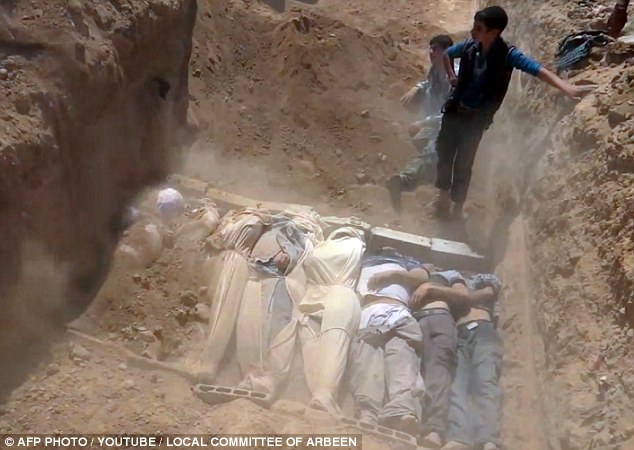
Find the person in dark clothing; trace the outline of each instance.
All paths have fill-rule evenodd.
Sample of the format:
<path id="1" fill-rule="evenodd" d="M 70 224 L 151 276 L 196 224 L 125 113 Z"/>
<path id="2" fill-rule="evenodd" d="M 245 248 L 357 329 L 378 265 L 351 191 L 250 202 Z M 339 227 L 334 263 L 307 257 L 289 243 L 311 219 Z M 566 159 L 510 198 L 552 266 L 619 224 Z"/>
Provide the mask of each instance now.
<path id="1" fill-rule="evenodd" d="M 420 285 L 412 295 L 410 305 L 414 311 L 413 315 L 420 325 L 422 336 L 422 351 L 421 371 L 426 387 L 426 401 L 423 407 L 423 421 L 420 432 L 420 444 L 427 448 L 440 448 L 447 432 L 448 414 L 450 403 L 451 389 L 456 367 L 457 333 L 454 317 L 451 311 L 451 305 L 443 298 L 433 295 L 433 289 L 440 287 L 452 291 L 456 291 L 456 295 L 466 292 L 465 279 L 456 271 L 451 270 L 439 272 L 432 272 L 429 277 L 429 281 Z"/>
<path id="2" fill-rule="evenodd" d="M 592 85 L 578 86 L 572 85 L 504 41 L 501 36 L 508 23 L 508 18 L 504 9 L 498 6 L 491 6 L 478 11 L 475 15 L 470 38 L 447 49 L 444 56 L 445 69 L 454 87 L 444 107 L 441 127 L 436 143 L 438 157 L 436 187 L 440 190 L 434 206 L 438 215 L 447 216 L 452 212 L 454 218 L 464 219 L 463 209 L 471 179 L 472 168 L 482 135 L 489 127 L 507 92 L 513 69 L 517 69 L 530 74 L 555 87 L 570 97 L 577 98 L 595 89 Z M 461 58 L 458 77 L 451 63 L 451 58 Z"/>
<path id="3" fill-rule="evenodd" d="M 448 302 L 457 318 L 458 341 L 457 346 L 457 364 L 448 417 L 449 423 L 446 443 L 442 450 L 468 450 L 476 448 L 487 450 L 498 450 L 500 446 L 500 417 L 502 394 L 499 382 L 501 373 L 503 353 L 502 339 L 496 327 L 497 317 L 497 301 L 501 288 L 500 280 L 493 274 L 476 274 L 470 277 L 465 277 L 467 290 L 450 289 L 440 286 L 431 286 L 422 294 L 426 297 L 441 298 Z"/>

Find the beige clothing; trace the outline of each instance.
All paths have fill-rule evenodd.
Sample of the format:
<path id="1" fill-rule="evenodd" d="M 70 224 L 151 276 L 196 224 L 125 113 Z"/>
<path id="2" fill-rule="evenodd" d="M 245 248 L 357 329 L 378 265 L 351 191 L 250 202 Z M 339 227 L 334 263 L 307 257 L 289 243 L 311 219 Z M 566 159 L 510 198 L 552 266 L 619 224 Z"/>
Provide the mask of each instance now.
<path id="1" fill-rule="evenodd" d="M 249 269 L 249 261 L 256 257 L 267 260 L 282 250 L 276 240 L 276 231 L 262 232 L 273 221 L 267 211 L 247 208 L 239 212 L 231 212 L 223 218 L 215 233 L 208 241 L 213 249 L 228 249 L 221 253 L 214 267 L 208 292 L 212 302 L 210 322 L 210 331 L 202 358 L 202 370 L 213 379 L 217 374 L 218 366 L 226 351 L 234 330 L 236 331 L 236 341 L 237 359 L 243 376 L 262 372 L 268 347 L 268 339 L 270 324 L 270 313 L 267 302 L 278 278 L 263 277 Z M 286 216 L 293 220 L 306 235 L 306 246 L 298 264 L 291 270 L 291 274 L 302 270 L 297 269 L 314 246 L 313 242 L 322 238 L 316 215 L 312 216 L 287 213 Z M 299 298 L 303 295 L 305 282 L 303 277 L 300 273 L 293 282 L 287 283 L 289 292 Z"/>
<path id="2" fill-rule="evenodd" d="M 354 289 L 360 270 L 360 263 L 365 247 L 362 232 L 353 228 L 341 228 L 332 233 L 327 240 L 318 245 L 307 257 L 299 269 L 287 277 L 287 284 L 294 300 L 299 299 L 296 319 L 283 329 L 271 345 L 265 373 L 245 379 L 242 386 L 274 393 L 290 372 L 297 336 L 301 339 L 306 380 L 313 397 L 312 404 L 338 416 L 339 410 L 336 400 L 338 388 L 345 369 L 350 342 L 358 326 L 361 312 L 359 299 Z M 306 288 L 303 296 L 299 297 L 304 279 Z"/>
<path id="3" fill-rule="evenodd" d="M 220 254 L 213 265 L 208 291 L 211 301 L 211 307 L 208 338 L 202 352 L 199 371 L 207 373 L 210 378 L 215 378 L 220 362 L 224 355 L 232 336 L 244 292 L 249 276 L 248 260 L 237 251 L 227 250 Z"/>
<path id="4" fill-rule="evenodd" d="M 208 337 L 200 358 L 198 372 L 206 372 L 208 378 L 212 379 L 216 376 L 219 364 L 223 357 L 233 334 L 236 322 L 240 309 L 243 296 L 249 277 L 248 257 L 253 247 L 259 238 L 265 225 L 270 222 L 270 216 L 260 211 L 248 209 L 238 212 L 232 211 L 223 217 L 215 232 L 207 241 L 214 249 L 222 252 L 214 258 L 208 290 L 211 306 Z"/>
<path id="5" fill-rule="evenodd" d="M 228 250 L 234 250 L 246 257 L 250 255 L 253 248 L 261 236 L 265 226 L 271 224 L 271 216 L 265 211 L 248 208 L 238 211 L 231 211 L 223 217 L 215 232 L 207 239 L 207 243 L 210 248 L 217 251 Z"/>

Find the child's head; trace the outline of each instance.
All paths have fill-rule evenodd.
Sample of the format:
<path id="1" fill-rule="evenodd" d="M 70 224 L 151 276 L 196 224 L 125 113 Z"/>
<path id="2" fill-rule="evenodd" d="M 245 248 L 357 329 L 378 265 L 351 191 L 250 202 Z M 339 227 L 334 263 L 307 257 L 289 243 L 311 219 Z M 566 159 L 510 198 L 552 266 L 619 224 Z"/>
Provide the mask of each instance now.
<path id="1" fill-rule="evenodd" d="M 432 64 L 441 63 L 444 51 L 453 45 L 453 41 L 450 36 L 446 35 L 436 35 L 430 40 L 429 44 L 430 48 L 429 53 Z"/>
<path id="2" fill-rule="evenodd" d="M 498 6 L 491 6 L 478 11 L 475 15 L 473 28 L 471 32 L 472 37 L 475 41 L 485 45 L 492 43 L 504 30 L 508 23 L 508 18 L 507 14 L 503 8 Z"/>

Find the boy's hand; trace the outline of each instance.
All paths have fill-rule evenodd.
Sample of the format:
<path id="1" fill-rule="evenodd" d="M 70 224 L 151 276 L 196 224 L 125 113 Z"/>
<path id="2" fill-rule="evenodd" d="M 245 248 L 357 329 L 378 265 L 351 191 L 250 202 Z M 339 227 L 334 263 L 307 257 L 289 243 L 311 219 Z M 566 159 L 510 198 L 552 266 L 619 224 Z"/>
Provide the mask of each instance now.
<path id="1" fill-rule="evenodd" d="M 392 284 L 396 284 L 394 278 L 392 271 L 387 271 L 385 272 L 379 273 L 372 276 L 368 281 L 367 288 L 372 291 L 377 291 L 383 288 Z"/>
<path id="2" fill-rule="evenodd" d="M 458 78 L 455 74 L 453 75 L 448 75 L 448 80 L 453 87 L 457 86 Z"/>
<path id="3" fill-rule="evenodd" d="M 567 96 L 574 99 L 579 99 L 583 97 L 596 89 L 598 85 L 585 84 L 587 85 L 576 85 L 570 84 L 564 91 Z"/>
<path id="4" fill-rule="evenodd" d="M 415 87 L 411 88 L 408 92 L 401 97 L 401 102 L 403 106 L 408 106 L 414 98 L 417 93 L 419 88 L 415 86 Z"/>
<path id="5" fill-rule="evenodd" d="M 410 301 L 410 305 L 412 309 L 418 309 L 426 304 L 427 302 L 426 298 L 430 296 L 432 293 L 433 288 L 433 284 L 429 283 L 425 283 L 418 287 L 414 292 L 411 297 Z"/>
<path id="6" fill-rule="evenodd" d="M 579 99 L 584 96 L 593 91 L 597 86 L 594 84 L 574 85 L 567 81 L 562 79 L 554 73 L 542 66 L 537 76 L 540 80 L 556 88 L 569 97 L 575 99 Z"/>

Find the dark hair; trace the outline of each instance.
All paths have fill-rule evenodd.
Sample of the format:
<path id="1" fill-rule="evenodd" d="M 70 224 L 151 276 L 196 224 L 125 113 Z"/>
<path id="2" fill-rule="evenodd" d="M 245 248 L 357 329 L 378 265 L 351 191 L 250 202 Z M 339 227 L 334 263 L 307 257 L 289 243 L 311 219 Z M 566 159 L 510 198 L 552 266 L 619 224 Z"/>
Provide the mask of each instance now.
<path id="1" fill-rule="evenodd" d="M 439 45 L 442 49 L 443 50 L 445 50 L 452 46 L 454 43 L 450 36 L 446 35 L 436 35 L 430 40 L 429 45 L 431 46 L 435 45 Z"/>
<path id="2" fill-rule="evenodd" d="M 506 27 L 508 23 L 508 18 L 507 14 L 503 8 L 499 6 L 491 6 L 483 9 L 479 11 L 475 14 L 474 20 L 482 22 L 488 29 L 500 30 L 501 33 Z"/>

